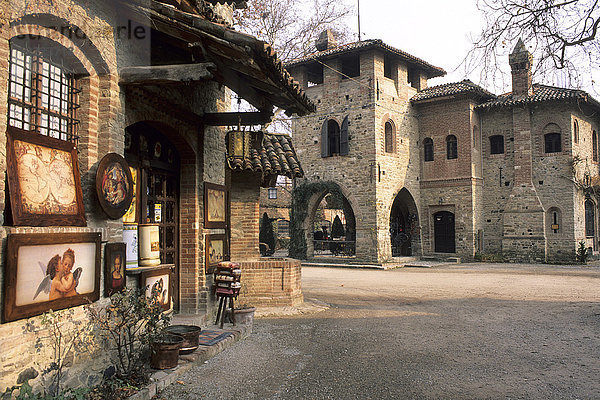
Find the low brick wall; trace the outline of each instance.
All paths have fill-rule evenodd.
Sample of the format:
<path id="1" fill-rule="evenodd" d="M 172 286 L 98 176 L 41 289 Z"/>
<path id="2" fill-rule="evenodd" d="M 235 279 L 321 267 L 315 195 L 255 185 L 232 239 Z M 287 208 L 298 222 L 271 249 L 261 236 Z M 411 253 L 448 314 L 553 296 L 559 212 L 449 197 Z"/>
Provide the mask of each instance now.
<path id="1" fill-rule="evenodd" d="M 244 261 L 232 260 L 241 263 L 242 275 L 242 289 L 237 303 L 241 305 L 246 304 L 259 307 L 262 306 L 297 306 L 303 302 L 303 296 L 301 288 L 301 265 L 299 260 L 284 258 L 263 258 L 258 260 L 248 261 Z"/>

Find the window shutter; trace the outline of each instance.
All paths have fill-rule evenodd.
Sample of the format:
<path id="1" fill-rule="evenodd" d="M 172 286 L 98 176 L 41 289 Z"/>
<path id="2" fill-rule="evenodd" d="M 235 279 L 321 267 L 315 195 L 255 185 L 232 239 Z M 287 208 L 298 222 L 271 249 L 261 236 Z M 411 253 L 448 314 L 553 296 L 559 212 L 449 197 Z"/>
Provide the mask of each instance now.
<path id="1" fill-rule="evenodd" d="M 328 120 L 326 119 L 323 124 L 322 126 L 321 137 L 321 157 L 327 157 L 330 155 L 329 152 L 329 148 L 328 127 Z"/>
<path id="2" fill-rule="evenodd" d="M 349 151 L 348 129 L 348 123 L 349 125 L 348 116 L 346 116 L 343 121 L 342 123 L 340 135 L 340 155 L 348 155 Z"/>

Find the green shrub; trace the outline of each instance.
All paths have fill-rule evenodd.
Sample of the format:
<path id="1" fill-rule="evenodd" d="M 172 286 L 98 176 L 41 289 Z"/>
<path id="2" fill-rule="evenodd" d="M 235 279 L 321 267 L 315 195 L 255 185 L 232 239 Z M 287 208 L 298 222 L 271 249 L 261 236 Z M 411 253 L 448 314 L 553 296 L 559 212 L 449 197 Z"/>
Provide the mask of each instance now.
<path id="1" fill-rule="evenodd" d="M 339 238 L 346 235 L 345 234 L 345 233 L 343 225 L 338 215 L 337 214 L 333 222 L 332 228 L 332 232 L 331 234 L 332 238 Z"/>
<path id="2" fill-rule="evenodd" d="M 269 250 L 262 255 L 270 255 L 274 252 L 275 248 L 275 237 L 272 223 L 272 219 L 267 216 L 269 215 L 265 212 L 262 217 L 260 225 L 259 238 L 259 242 L 267 244 L 269 246 Z"/>
<path id="3" fill-rule="evenodd" d="M 576 256 L 576 260 L 580 263 L 585 264 L 589 256 L 588 248 L 586 246 L 585 241 L 581 240 L 577 249 Z"/>

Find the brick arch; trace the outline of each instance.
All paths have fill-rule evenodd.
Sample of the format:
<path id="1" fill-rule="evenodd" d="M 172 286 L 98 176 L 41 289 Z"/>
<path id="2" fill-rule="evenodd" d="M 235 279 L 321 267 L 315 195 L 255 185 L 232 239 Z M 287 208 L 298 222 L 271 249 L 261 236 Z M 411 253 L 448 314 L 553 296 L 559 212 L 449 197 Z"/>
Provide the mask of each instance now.
<path id="1" fill-rule="evenodd" d="M 303 184 L 296 188 L 294 193 L 295 199 L 291 219 L 291 229 L 295 229 L 295 232 L 290 232 L 292 239 L 291 244 L 295 242 L 304 240 L 306 244 L 305 250 L 299 249 L 297 255 L 292 248 L 289 255 L 298 258 L 305 258 L 313 255 L 314 251 L 313 242 L 313 231 L 314 217 L 317 209 L 321 201 L 328 193 L 337 192 L 343 196 L 346 206 L 344 210 L 350 209 L 353 222 L 353 230 L 356 234 L 356 227 L 363 223 L 363 217 L 356 198 L 345 186 L 333 181 L 317 181 Z M 298 221 L 295 209 L 307 210 L 305 216 Z M 298 196 L 298 192 L 303 194 Z"/>
<path id="2" fill-rule="evenodd" d="M 115 47 L 96 44 L 104 38 L 110 43 L 112 36 L 112 29 L 107 23 L 104 30 L 88 28 L 87 30 L 79 27 L 89 27 L 89 15 L 79 15 L 78 10 L 60 9 L 51 9 L 44 4 L 40 4 L 36 13 L 26 14 L 10 22 L 11 31 L 20 31 L 19 35 L 27 34 L 34 35 L 42 35 L 63 44 L 69 43 L 71 47 L 65 46 L 74 53 L 78 51 L 84 54 L 98 75 L 102 75 L 116 72 L 116 54 L 114 50 L 109 63 L 107 59 L 109 54 L 102 54 L 99 48 L 113 48 Z M 78 58 L 83 59 L 80 55 L 75 54 Z M 110 28 L 110 35 L 107 34 Z M 66 14 L 61 16 L 58 14 Z"/>

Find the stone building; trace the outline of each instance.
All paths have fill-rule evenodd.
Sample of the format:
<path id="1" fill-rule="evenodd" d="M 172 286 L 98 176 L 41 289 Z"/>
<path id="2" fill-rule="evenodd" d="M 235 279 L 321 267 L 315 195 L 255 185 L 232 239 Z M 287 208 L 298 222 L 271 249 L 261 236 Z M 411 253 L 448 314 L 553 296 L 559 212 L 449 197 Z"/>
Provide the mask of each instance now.
<path id="1" fill-rule="evenodd" d="M 324 33 L 317 43 L 317 52 L 291 62 L 286 66 L 317 105 L 317 113 L 294 119 L 293 135 L 298 155 L 306 172 L 304 180 L 298 183 L 297 220 L 291 223 L 301 229 L 295 241 L 300 244 L 291 252 L 298 257 L 313 256 L 312 221 L 317 204 L 330 191 L 340 192 L 346 199 L 345 212 L 355 224 L 356 260 L 379 263 L 394 262 L 398 256 L 459 257 L 471 261 L 476 255 L 497 254 L 508 260 L 546 261 L 573 260 L 580 241 L 593 251 L 598 251 L 598 201 L 595 184 L 598 177 L 598 113 L 600 104 L 583 91 L 533 84 L 531 73 L 532 57 L 520 40 L 509 59 L 513 80 L 512 92 L 497 96 L 467 80 L 428 88 L 427 79 L 445 75 L 444 70 L 377 40 L 369 40 L 337 46 L 331 34 Z"/>
<path id="2" fill-rule="evenodd" d="M 38 334 L 23 327 L 40 326 L 40 314 L 47 309 L 73 308 L 75 320 L 85 320 L 82 304 L 89 300 L 107 303 L 104 287 L 104 244 L 123 241 L 123 219 L 110 217 L 100 206 L 96 188 L 96 173 L 101 159 L 109 152 L 124 156 L 137 175 L 135 222 L 160 225 L 160 263 L 171 267 L 171 295 L 174 312 L 201 320 L 215 308 L 205 246 L 210 236 L 225 237 L 231 259 L 243 263 L 246 303 L 293 305 L 302 300 L 298 262 L 284 260 L 263 261 L 258 258 L 258 190 L 281 175 L 293 176 L 295 171 L 263 167 L 280 161 L 268 152 L 263 164 L 252 164 L 247 168 L 237 168 L 231 151 L 226 151 L 226 126 L 263 124 L 270 120 L 274 106 L 302 116 L 315 108 L 289 76 L 268 44 L 230 28 L 233 10 L 242 1 L 163 1 L 13 0 L 0 2 L 0 98 L 1 166 L 8 174 L 2 174 L 0 208 L 2 212 L 0 290 L 2 321 L 0 325 L 0 389 L 15 384 L 20 373 L 37 362 L 44 369 L 52 359 L 36 353 L 33 345 Z M 90 261 L 93 295 L 77 297 L 77 305 L 68 299 L 36 293 L 33 303 L 19 294 L 22 271 L 18 252 L 8 253 L 7 242 L 18 235 L 26 241 L 69 244 L 85 233 L 97 238 L 96 259 Z M 20 181 L 23 170 L 7 165 L 7 154 L 13 154 L 15 148 L 6 144 L 16 137 L 25 142 L 44 140 L 46 148 L 67 147 L 77 155 L 73 168 L 79 171 L 66 189 L 81 193 L 74 201 L 77 220 L 74 224 L 62 202 L 69 197 L 52 188 L 53 198 L 47 197 L 47 176 L 61 171 L 51 169 L 48 174 L 23 172 L 29 181 Z M 105 353 L 75 363 L 65 378 L 69 385 L 93 385 L 107 368 Z M 204 188 L 209 183 L 223 187 L 230 201 L 225 207 L 225 224 L 216 228 L 205 224 Z M 246 113 L 229 113 L 229 88 L 253 105 L 259 111 Z M 138 286 L 139 271 L 127 271 L 127 286 Z M 263 143 L 252 134 L 253 152 L 264 153 Z M 13 218 L 20 209 L 34 214 L 29 220 Z M 41 274 L 36 284 L 45 277 L 35 262 L 31 274 Z M 253 155 L 248 148 L 238 161 L 247 162 Z M 43 204 L 35 209 L 21 206 L 30 203 Z M 29 186 L 20 193 L 16 181 Z M 58 188 L 69 181 L 52 181 Z M 23 193 L 33 196 L 24 202 Z"/>

